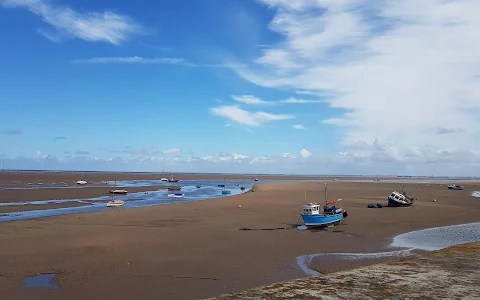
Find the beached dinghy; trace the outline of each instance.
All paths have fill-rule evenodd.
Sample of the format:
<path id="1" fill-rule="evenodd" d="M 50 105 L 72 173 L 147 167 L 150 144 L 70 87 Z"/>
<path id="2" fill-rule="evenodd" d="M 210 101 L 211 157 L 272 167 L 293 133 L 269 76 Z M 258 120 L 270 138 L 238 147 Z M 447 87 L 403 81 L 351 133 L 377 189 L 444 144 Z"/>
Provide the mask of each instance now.
<path id="1" fill-rule="evenodd" d="M 341 208 L 337 208 L 335 204 L 342 199 L 327 202 L 328 197 L 327 194 L 327 185 L 325 182 L 325 204 L 322 211 L 320 205 L 314 202 L 309 203 L 303 206 L 301 214 L 303 220 L 307 228 L 324 227 L 330 225 L 335 225 L 348 216 L 347 212 Z"/>
<path id="2" fill-rule="evenodd" d="M 83 185 L 87 184 L 87 181 L 83 180 L 80 180 L 75 183 L 79 185 Z"/>
<path id="3" fill-rule="evenodd" d="M 175 198 L 182 198 L 186 195 L 182 193 L 171 193 L 173 194 L 168 194 L 168 197 Z"/>
<path id="4" fill-rule="evenodd" d="M 119 207 L 124 205 L 125 201 L 121 200 L 111 200 L 113 201 L 108 201 L 107 203 L 107 207 Z"/>
<path id="5" fill-rule="evenodd" d="M 388 197 L 388 206 L 393 207 L 404 207 L 413 205 L 414 201 L 414 197 L 408 197 L 405 191 L 404 192 L 403 188 L 401 192 L 393 191 Z"/>

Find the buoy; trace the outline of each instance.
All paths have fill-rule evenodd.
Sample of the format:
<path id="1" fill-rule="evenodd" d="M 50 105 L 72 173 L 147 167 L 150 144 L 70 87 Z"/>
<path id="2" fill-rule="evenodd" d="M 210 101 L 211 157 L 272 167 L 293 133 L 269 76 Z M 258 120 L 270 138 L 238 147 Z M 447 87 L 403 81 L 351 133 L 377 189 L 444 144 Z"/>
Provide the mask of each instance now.
<path id="1" fill-rule="evenodd" d="M 433 199 L 433 202 L 437 202 L 437 200 L 435 199 Z"/>
<path id="2" fill-rule="evenodd" d="M 375 205 L 373 204 L 368 204 L 367 207 L 370 208 L 375 208 Z"/>
<path id="3" fill-rule="evenodd" d="M 242 205 L 240 204 L 239 203 L 238 208 L 242 208 Z"/>

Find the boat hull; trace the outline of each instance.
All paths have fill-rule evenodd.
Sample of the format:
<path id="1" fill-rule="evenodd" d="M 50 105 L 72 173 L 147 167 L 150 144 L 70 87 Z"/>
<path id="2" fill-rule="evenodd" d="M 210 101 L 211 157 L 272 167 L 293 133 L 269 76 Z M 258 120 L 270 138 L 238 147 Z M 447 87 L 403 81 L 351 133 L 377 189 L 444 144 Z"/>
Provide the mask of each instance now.
<path id="1" fill-rule="evenodd" d="M 400 202 L 393 200 L 390 198 L 388 198 L 388 206 L 393 207 L 407 207 L 413 205 L 413 202 L 407 203 Z"/>
<path id="2" fill-rule="evenodd" d="M 168 197 L 173 198 L 184 198 L 185 194 L 168 194 Z"/>
<path id="3" fill-rule="evenodd" d="M 307 228 L 322 227 L 323 227 L 336 223 L 340 222 L 344 217 L 344 213 L 346 216 L 346 212 L 342 212 L 334 215 L 325 215 L 321 214 L 315 215 L 301 214 L 303 220 Z"/>

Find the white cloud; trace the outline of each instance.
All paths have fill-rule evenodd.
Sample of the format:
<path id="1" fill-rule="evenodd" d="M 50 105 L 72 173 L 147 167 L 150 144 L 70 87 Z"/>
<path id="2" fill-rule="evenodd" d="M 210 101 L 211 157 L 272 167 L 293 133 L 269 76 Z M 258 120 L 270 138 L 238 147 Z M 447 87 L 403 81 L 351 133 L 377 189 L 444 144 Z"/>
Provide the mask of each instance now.
<path id="1" fill-rule="evenodd" d="M 174 154 L 178 154 L 182 152 L 182 150 L 178 148 L 174 147 L 174 148 L 167 149 L 162 151 L 163 154 L 171 155 Z"/>
<path id="2" fill-rule="evenodd" d="M 293 125 L 292 127 L 298 130 L 303 130 L 306 128 L 304 126 L 300 124 L 295 124 L 297 125 Z"/>
<path id="3" fill-rule="evenodd" d="M 318 100 L 312 100 L 298 99 L 291 97 L 287 99 L 280 101 L 283 103 L 295 103 L 299 104 L 314 103 L 321 103 L 326 101 Z"/>
<path id="4" fill-rule="evenodd" d="M 124 64 L 128 63 L 147 64 L 171 64 L 176 65 L 195 66 L 192 64 L 187 62 L 182 58 L 146 58 L 135 56 L 130 57 L 101 57 L 85 59 L 78 59 L 71 61 L 74 63 L 81 63 L 100 64 L 113 63 Z"/>
<path id="5" fill-rule="evenodd" d="M 301 154 L 302 158 L 307 158 L 311 156 L 311 152 L 307 151 L 309 150 L 303 149 L 300 151 L 300 156 Z"/>
<path id="6" fill-rule="evenodd" d="M 79 12 L 67 7 L 54 6 L 51 1 L 41 0 L 1 0 L 0 4 L 7 8 L 22 7 L 39 16 L 42 20 L 53 27 L 51 31 L 40 29 L 37 31 L 47 38 L 56 42 L 66 38 L 79 38 L 87 41 L 106 42 L 116 45 L 118 45 L 127 40 L 131 35 L 144 33 L 144 29 L 129 17 L 125 15 L 121 15 L 108 10 L 102 13 L 94 12 Z"/>
<path id="7" fill-rule="evenodd" d="M 239 124 L 255 127 L 268 122 L 274 121 L 285 120 L 294 118 L 294 116 L 288 115 L 276 114 L 272 114 L 260 111 L 261 112 L 251 112 L 241 109 L 237 106 L 219 106 L 211 109 L 211 113 L 218 116 L 228 119 L 235 122 Z"/>
<path id="8" fill-rule="evenodd" d="M 274 102 L 270 102 L 259 99 L 259 98 L 252 95 L 240 95 L 242 96 L 231 95 L 232 99 L 238 102 L 251 105 L 275 105 L 275 103 Z"/>
<path id="9" fill-rule="evenodd" d="M 283 36 L 283 41 L 277 42 L 250 64 L 233 68 L 243 78 L 261 86 L 317 95 L 330 95 L 324 100 L 333 108 L 340 109 L 341 115 L 324 120 L 325 124 L 340 127 L 346 152 L 352 154 L 349 148 L 360 143 L 373 144 L 377 137 L 386 147 L 381 151 L 372 146 L 365 152 L 371 160 L 376 156 L 387 157 L 398 163 L 407 164 L 414 159 L 413 148 L 431 161 L 443 162 L 438 156 L 453 157 L 472 157 L 470 152 L 480 148 L 480 119 L 478 115 L 480 104 L 480 46 L 477 35 L 480 30 L 480 1 L 464 0 L 389 0 L 377 1 L 355 0 L 323 0 L 311 1 L 263 0 L 276 14 L 268 28 Z M 278 60 L 278 53 L 282 53 L 282 60 Z"/>

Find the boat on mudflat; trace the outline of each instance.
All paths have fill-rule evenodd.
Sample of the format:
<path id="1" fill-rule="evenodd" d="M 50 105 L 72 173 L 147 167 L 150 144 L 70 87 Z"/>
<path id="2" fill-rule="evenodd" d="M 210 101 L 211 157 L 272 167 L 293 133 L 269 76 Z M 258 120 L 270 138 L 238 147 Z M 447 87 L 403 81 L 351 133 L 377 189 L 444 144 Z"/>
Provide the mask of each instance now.
<path id="1" fill-rule="evenodd" d="M 407 194 L 402 188 L 402 192 L 393 191 L 388 197 L 388 206 L 393 207 L 404 207 L 413 205 L 414 201 L 414 197 L 407 196 Z"/>
<path id="2" fill-rule="evenodd" d="M 106 206 L 109 207 L 119 207 L 124 205 L 125 201 L 121 200 L 111 200 L 113 201 L 108 201 Z"/>
<path id="3" fill-rule="evenodd" d="M 110 194 L 125 195 L 128 193 L 126 190 L 114 189 L 115 190 L 110 190 L 109 192 Z"/>
<path id="4" fill-rule="evenodd" d="M 448 185 L 448 189 L 455 190 L 463 190 L 464 188 L 465 187 L 455 184 L 451 184 L 453 185 Z"/>
<path id="5" fill-rule="evenodd" d="M 168 194 L 168 197 L 175 198 L 184 198 L 185 194 L 181 193 L 174 193 L 172 194 Z"/>
<path id="6" fill-rule="evenodd" d="M 327 202 L 328 197 L 327 194 L 327 185 L 325 182 L 325 204 L 322 209 L 320 204 L 315 202 L 311 202 L 303 206 L 302 209 L 301 216 L 307 228 L 325 227 L 326 226 L 339 224 L 341 220 L 342 220 L 348 216 L 348 213 L 341 208 L 337 208 L 336 203 L 342 199 L 340 199 Z"/>

